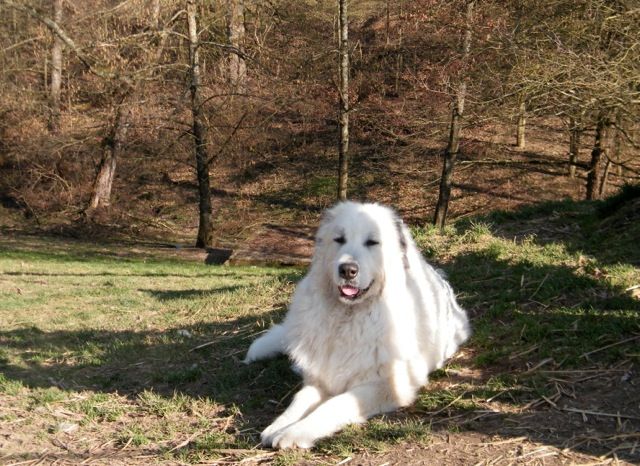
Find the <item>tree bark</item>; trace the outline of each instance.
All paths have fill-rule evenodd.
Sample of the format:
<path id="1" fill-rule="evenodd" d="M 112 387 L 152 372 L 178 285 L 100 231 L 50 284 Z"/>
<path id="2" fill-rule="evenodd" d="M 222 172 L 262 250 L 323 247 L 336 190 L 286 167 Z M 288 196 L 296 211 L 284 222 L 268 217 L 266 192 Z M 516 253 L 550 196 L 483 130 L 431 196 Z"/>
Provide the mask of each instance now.
<path id="1" fill-rule="evenodd" d="M 569 123 L 570 138 L 569 145 L 569 160 L 568 173 L 569 177 L 574 178 L 576 174 L 576 167 L 579 157 L 579 150 L 581 135 L 581 129 L 579 125 L 572 116 Z"/>
<path id="2" fill-rule="evenodd" d="M 599 190 L 602 181 L 601 166 L 601 162 L 602 158 L 605 153 L 606 127 L 605 118 L 601 115 L 598 119 L 597 123 L 593 148 L 591 154 L 591 159 L 587 178 L 586 195 L 586 200 L 595 200 L 599 198 Z"/>
<path id="3" fill-rule="evenodd" d="M 461 122 L 464 113 L 464 109 L 466 94 L 466 78 L 463 74 L 459 79 L 458 89 L 454 97 L 448 143 L 444 155 L 443 166 L 439 189 L 439 194 L 434 217 L 434 225 L 438 228 L 442 230 L 445 225 L 450 197 L 453 177 L 453 172 L 459 149 Z M 465 73 L 464 69 L 467 62 L 470 51 L 472 35 L 471 25 L 473 18 L 473 12 L 475 1 L 467 1 L 466 7 L 465 20 L 465 30 L 462 43 L 462 73 Z"/>
<path id="4" fill-rule="evenodd" d="M 623 127 L 622 112 L 617 110 L 616 114 L 614 132 L 612 138 L 612 142 L 611 155 L 610 160 L 615 160 L 616 168 L 616 173 L 620 178 L 623 174 L 622 169 L 622 129 Z"/>
<path id="5" fill-rule="evenodd" d="M 60 107 L 61 93 L 62 71 L 62 56 L 64 43 L 58 35 L 53 34 L 54 41 L 51 51 L 51 77 L 49 99 L 49 109 L 48 128 L 50 132 L 55 133 L 59 132 L 60 128 Z M 63 0 L 53 0 L 53 20 L 56 24 L 60 24 L 62 20 L 63 8 Z"/>
<path id="6" fill-rule="evenodd" d="M 117 161 L 121 156 L 130 123 L 130 108 L 122 102 L 119 106 L 117 110 L 113 126 L 108 136 L 104 138 L 102 156 L 94 183 L 90 202 L 85 212 L 89 214 L 98 209 L 108 208 L 110 204 L 113 183 L 115 176 Z"/>
<path id="7" fill-rule="evenodd" d="M 348 21 L 347 0 L 339 0 L 339 94 L 339 126 L 340 132 L 338 149 L 339 153 L 338 184 L 338 190 L 337 194 L 338 200 L 343 201 L 347 199 L 347 192 L 349 169 L 349 160 L 348 156 L 349 140 L 349 71 L 348 30 Z"/>
<path id="8" fill-rule="evenodd" d="M 150 4 L 151 14 L 151 26 L 153 30 L 158 31 L 159 29 L 160 7 L 160 0 L 151 0 L 151 6 Z"/>
<path id="9" fill-rule="evenodd" d="M 608 184 L 608 178 L 611 165 L 611 161 L 607 158 L 607 159 L 602 177 L 602 178 L 599 189 L 599 198 L 601 199 L 604 195 L 606 191 Z"/>
<path id="10" fill-rule="evenodd" d="M 211 194 L 209 170 L 209 160 L 207 152 L 206 133 L 204 118 L 202 112 L 201 83 L 199 55 L 199 41 L 197 31 L 197 9 L 196 0 L 187 0 L 187 13 L 189 40 L 190 73 L 191 81 L 190 85 L 192 120 L 192 129 L 193 135 L 199 198 L 199 225 L 196 243 L 196 247 L 204 248 L 213 246 L 213 231 Z"/>
<path id="11" fill-rule="evenodd" d="M 524 149 L 526 145 L 525 133 L 526 123 L 526 104 L 523 98 L 519 105 L 519 109 L 517 127 L 517 137 L 516 144 L 518 149 Z"/>
<path id="12" fill-rule="evenodd" d="M 227 0 L 228 24 L 227 32 L 229 44 L 237 51 L 242 52 L 245 33 L 244 18 L 244 0 Z M 230 51 L 228 58 L 228 78 L 231 85 L 236 92 L 241 93 L 246 91 L 247 70 L 244 58 L 241 54 Z"/>

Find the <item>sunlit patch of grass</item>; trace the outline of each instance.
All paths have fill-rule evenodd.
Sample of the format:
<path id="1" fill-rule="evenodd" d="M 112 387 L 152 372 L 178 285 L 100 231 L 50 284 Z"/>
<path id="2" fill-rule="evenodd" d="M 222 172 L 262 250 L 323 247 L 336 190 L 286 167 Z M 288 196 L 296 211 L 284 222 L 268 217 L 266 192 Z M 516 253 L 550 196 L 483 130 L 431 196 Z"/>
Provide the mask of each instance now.
<path id="1" fill-rule="evenodd" d="M 84 415 L 84 422 L 112 422 L 118 420 L 125 412 L 126 407 L 117 399 L 107 394 L 101 393 L 96 393 L 91 395 L 87 398 L 76 403 L 75 409 Z"/>
<path id="2" fill-rule="evenodd" d="M 160 417 L 165 417 L 170 414 L 180 412 L 184 412 L 188 410 L 191 401 L 190 397 L 180 393 L 175 393 L 170 397 L 166 397 L 149 390 L 145 390 L 138 395 L 138 402 L 139 406 L 143 412 Z"/>
<path id="3" fill-rule="evenodd" d="M 31 407 L 46 406 L 53 403 L 60 402 L 67 399 L 68 394 L 56 387 L 50 387 L 52 388 L 40 389 L 32 390 L 29 397 L 31 402 Z"/>
<path id="4" fill-rule="evenodd" d="M 131 445 L 135 447 L 147 445 L 147 444 L 151 443 L 151 439 L 148 438 L 147 434 L 144 429 L 138 426 L 133 426 L 128 428 L 121 432 L 117 436 L 117 442 L 120 447 L 124 447 L 126 445 Z"/>
<path id="5" fill-rule="evenodd" d="M 310 459 L 311 455 L 310 453 L 303 450 L 284 450 L 278 452 L 270 461 L 271 465 L 276 466 L 293 466 L 301 464 L 304 464 L 306 460 Z"/>
<path id="6" fill-rule="evenodd" d="M 3 393 L 7 395 L 14 396 L 20 394 L 25 388 L 22 382 L 18 380 L 11 380 L 7 378 L 4 374 L 0 373 L 0 393 Z"/>
<path id="7" fill-rule="evenodd" d="M 343 458 L 362 451 L 375 452 L 384 452 L 394 445 L 404 442 L 422 442 L 427 440 L 430 434 L 430 427 L 419 419 L 390 419 L 383 417 L 377 417 L 364 424 L 349 426 L 333 437 L 322 441 L 317 445 L 317 450 L 324 454 L 337 456 Z"/>
<path id="8" fill-rule="evenodd" d="M 454 389 L 440 390 L 430 390 L 428 387 L 419 394 L 414 406 L 418 411 L 432 412 L 442 410 L 448 408 L 455 410 L 469 411 L 481 408 L 473 399 L 467 387 L 462 385 Z"/>

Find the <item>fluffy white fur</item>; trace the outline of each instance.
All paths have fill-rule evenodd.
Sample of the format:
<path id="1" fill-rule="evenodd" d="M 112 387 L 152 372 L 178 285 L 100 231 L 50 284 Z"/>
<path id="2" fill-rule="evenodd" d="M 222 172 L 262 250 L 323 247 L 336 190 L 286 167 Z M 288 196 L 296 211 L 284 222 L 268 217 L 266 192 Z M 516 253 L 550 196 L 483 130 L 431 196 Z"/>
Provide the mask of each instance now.
<path id="1" fill-rule="evenodd" d="M 390 209 L 380 205 L 346 202 L 337 205 L 326 213 L 317 234 L 315 252 L 310 269 L 298 285 L 285 319 L 252 343 L 245 359 L 246 363 L 284 353 L 288 354 L 304 376 L 304 385 L 285 412 L 261 433 L 263 445 L 278 448 L 309 448 L 320 438 L 331 435 L 351 423 L 361 423 L 371 416 L 411 404 L 420 388 L 426 384 L 428 374 L 443 365 L 470 333 L 466 313 L 457 303 L 452 289 L 441 275 L 423 259 L 408 230 Z M 344 264 L 356 264 L 357 275 L 344 273 Z"/>

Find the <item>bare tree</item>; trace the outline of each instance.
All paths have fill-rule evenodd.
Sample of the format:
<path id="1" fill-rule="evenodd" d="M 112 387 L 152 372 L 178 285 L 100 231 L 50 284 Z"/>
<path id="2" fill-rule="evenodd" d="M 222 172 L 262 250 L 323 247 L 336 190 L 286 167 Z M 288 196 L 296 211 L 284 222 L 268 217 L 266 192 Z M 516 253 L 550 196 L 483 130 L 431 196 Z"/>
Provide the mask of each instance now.
<path id="1" fill-rule="evenodd" d="M 434 219 L 434 225 L 440 229 L 443 229 L 445 224 L 452 185 L 453 173 L 454 167 L 459 150 L 460 133 L 465 102 L 467 85 L 464 69 L 470 53 L 472 34 L 472 24 L 475 0 L 466 1 L 465 24 L 465 29 L 462 40 L 461 57 L 463 74 L 459 78 L 457 89 L 453 98 L 451 119 L 448 143 L 445 152 L 439 190 L 439 195 L 436 207 Z"/>
<path id="2" fill-rule="evenodd" d="M 61 94 L 62 72 L 62 57 L 64 44 L 62 39 L 55 33 L 53 35 L 53 45 L 51 51 L 51 66 L 52 64 L 49 100 L 49 111 L 48 128 L 51 132 L 56 133 L 60 130 L 60 104 Z M 62 20 L 63 8 L 63 0 L 53 0 L 53 19 L 56 24 L 60 24 Z"/>
<path id="3" fill-rule="evenodd" d="M 188 23 L 190 84 L 192 122 L 192 133 L 194 144 L 199 200 L 199 225 L 196 243 L 196 247 L 205 248 L 213 245 L 213 231 L 211 194 L 209 168 L 210 163 L 207 151 L 206 130 L 202 106 L 203 102 L 201 95 L 201 82 L 199 52 L 199 42 L 197 24 L 197 9 L 196 0 L 187 0 L 187 19 Z"/>
<path id="4" fill-rule="evenodd" d="M 347 4 L 347 0 L 339 0 L 339 91 L 339 128 L 340 130 L 338 152 L 339 152 L 338 183 L 338 190 L 337 194 L 338 200 L 346 200 L 349 170 L 349 160 L 348 156 L 349 140 L 349 68 L 348 15 Z"/>

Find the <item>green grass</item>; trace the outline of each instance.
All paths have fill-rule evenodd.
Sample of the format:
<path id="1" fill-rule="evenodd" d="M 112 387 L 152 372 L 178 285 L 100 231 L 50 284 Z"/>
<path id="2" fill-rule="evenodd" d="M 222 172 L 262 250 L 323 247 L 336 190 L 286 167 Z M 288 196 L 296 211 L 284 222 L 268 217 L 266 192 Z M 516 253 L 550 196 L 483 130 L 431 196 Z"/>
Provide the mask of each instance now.
<path id="1" fill-rule="evenodd" d="M 123 251 L 113 246 L 30 237 L 26 238 L 0 238 L 0 420 L 27 419 L 15 425 L 32 438 L 34 455 L 54 437 L 60 419 L 79 424 L 79 437 L 97 444 L 112 441 L 117 448 L 138 449 L 165 461 L 206 462 L 238 450 L 235 460 L 252 454 L 259 433 L 285 406 L 299 382 L 284 358 L 246 366 L 239 362 L 254 335 L 282 317 L 300 271 L 284 268 L 206 266 L 173 258 Z M 445 269 L 461 301 L 472 317 L 474 334 L 467 348 L 468 359 L 456 360 L 430 377 L 434 384 L 421 392 L 414 406 L 393 417 L 379 416 L 363 426 L 355 426 L 319 444 L 312 452 L 282 452 L 268 459 L 275 464 L 294 464 L 305 461 L 332 462 L 362 452 L 383 452 L 400 444 L 429 442 L 433 419 L 481 411 L 491 398 L 520 408 L 549 389 L 540 372 L 528 370 L 547 359 L 546 368 L 562 369 L 611 366 L 624 359 L 639 362 L 637 342 L 595 351 L 640 333 L 640 304 L 626 289 L 640 282 L 638 237 L 640 228 L 622 201 L 604 217 L 597 204 L 562 202 L 531 207 L 514 213 L 500 213 L 447 227 L 444 235 L 432 229 L 414 229 L 414 235 L 426 254 Z M 464 377 L 465 369 L 488 375 Z"/>

